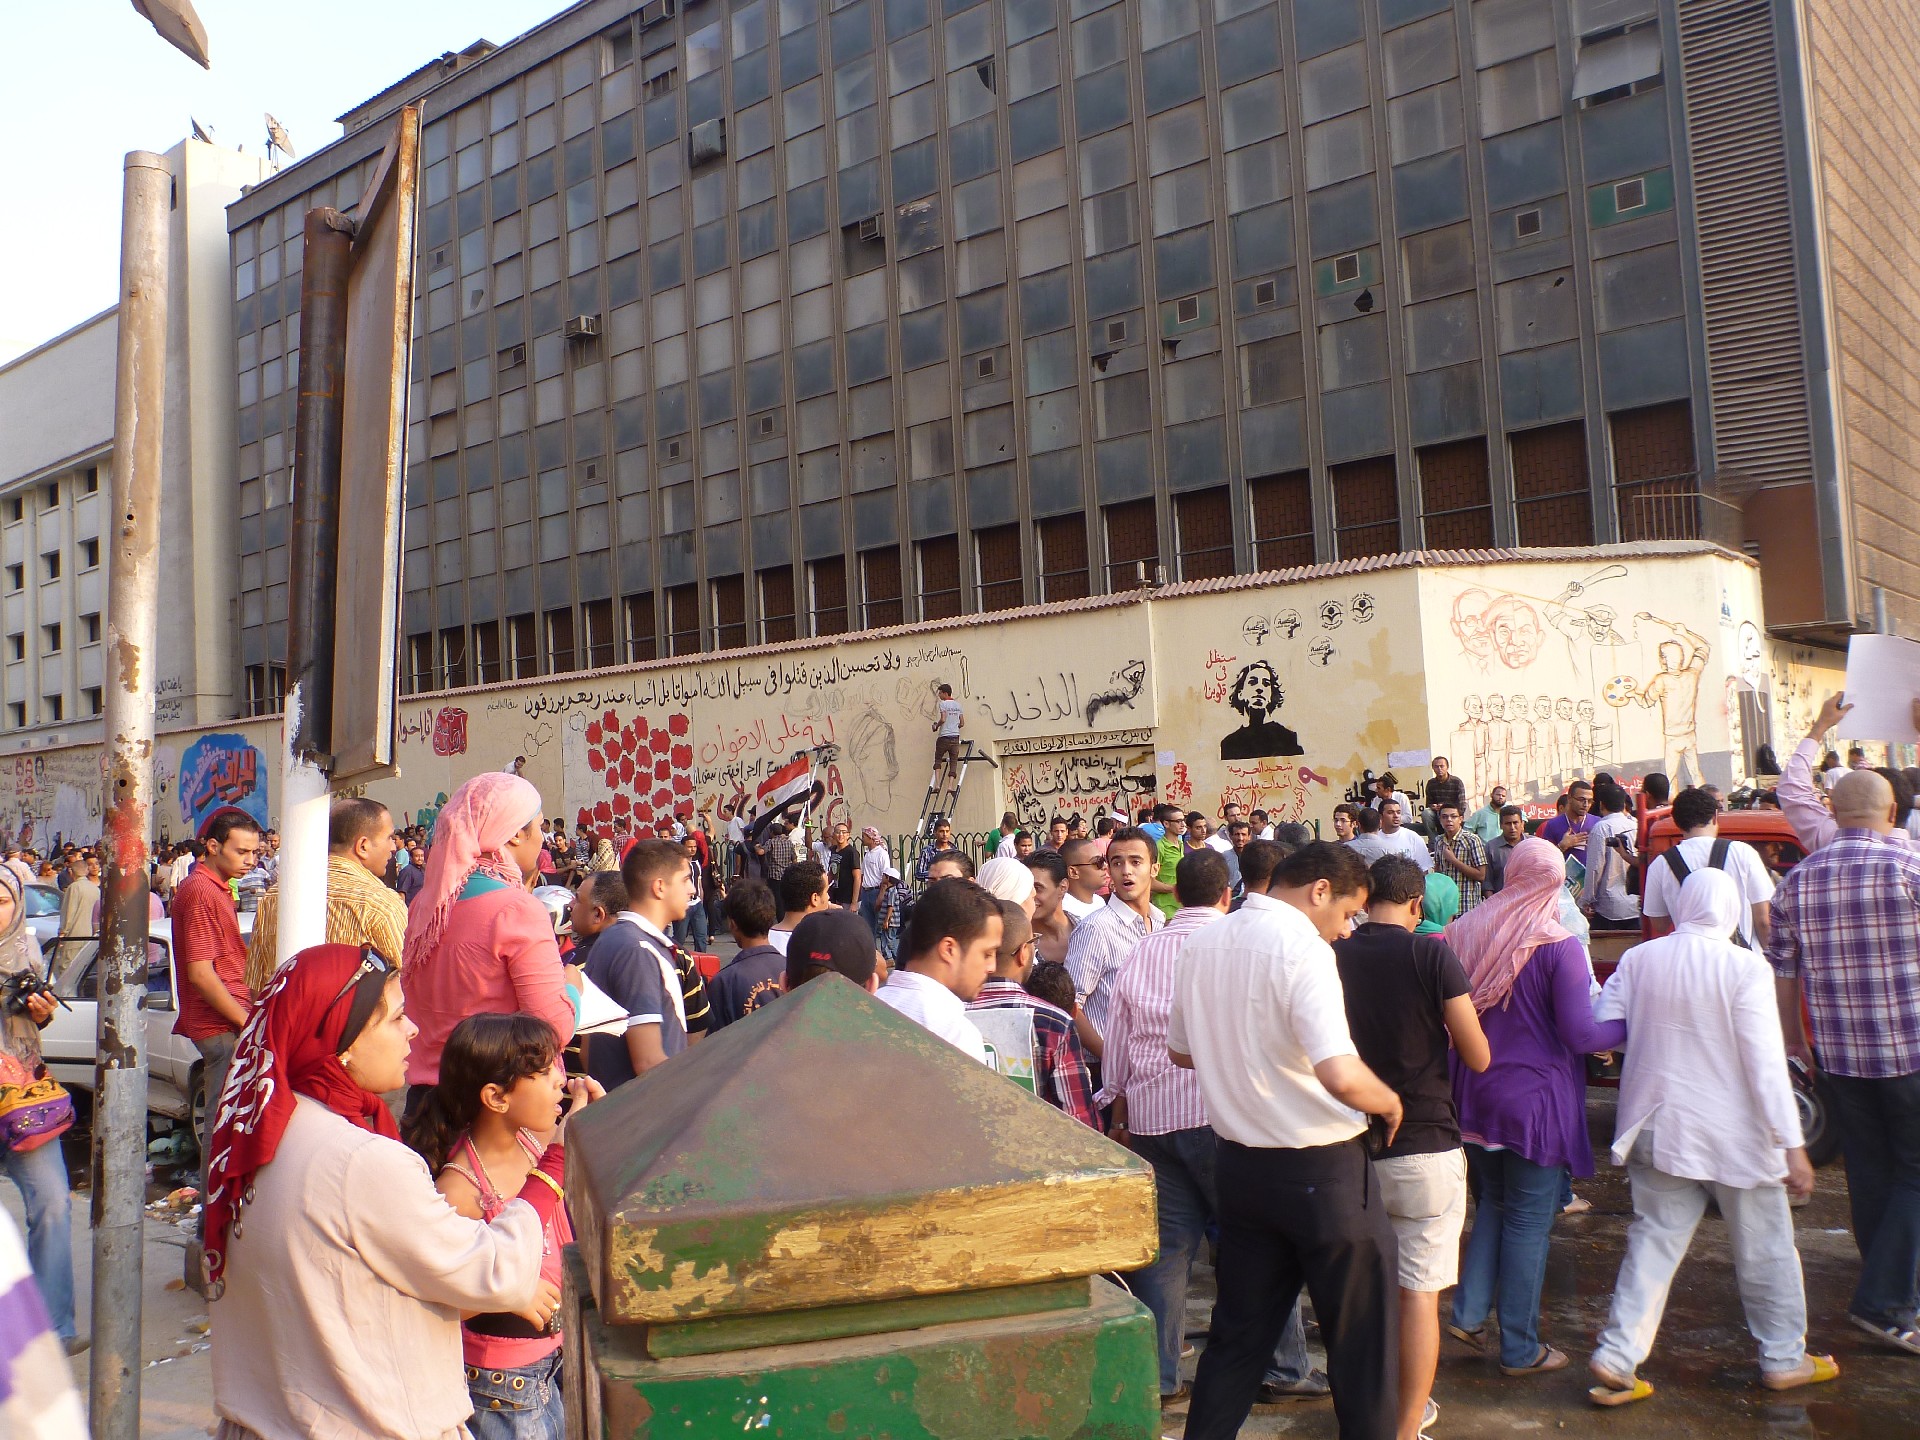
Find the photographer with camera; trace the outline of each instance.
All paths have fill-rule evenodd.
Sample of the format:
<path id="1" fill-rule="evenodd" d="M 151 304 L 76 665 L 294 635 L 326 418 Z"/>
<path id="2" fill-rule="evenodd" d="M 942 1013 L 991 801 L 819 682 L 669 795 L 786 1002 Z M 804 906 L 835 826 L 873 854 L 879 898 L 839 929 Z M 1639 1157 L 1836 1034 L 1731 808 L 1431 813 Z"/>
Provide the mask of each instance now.
<path id="1" fill-rule="evenodd" d="M 86 1340 L 76 1339 L 69 1180 L 58 1137 L 74 1124 L 73 1102 L 62 1086 L 48 1075 L 42 1057 L 39 1033 L 57 1009 L 38 942 L 27 928 L 23 887 L 12 869 L 0 865 L 0 1073 L 0 1169 L 19 1187 L 24 1201 L 29 1259 L 52 1326 L 70 1355 L 86 1348 Z"/>

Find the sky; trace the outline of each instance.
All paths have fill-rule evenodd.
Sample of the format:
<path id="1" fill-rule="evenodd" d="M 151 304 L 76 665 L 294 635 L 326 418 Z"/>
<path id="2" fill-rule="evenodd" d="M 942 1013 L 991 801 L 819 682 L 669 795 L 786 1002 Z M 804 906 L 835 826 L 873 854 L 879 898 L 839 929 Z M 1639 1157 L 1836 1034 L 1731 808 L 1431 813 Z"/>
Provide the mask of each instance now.
<path id="1" fill-rule="evenodd" d="M 568 7 L 560 0 L 195 0 L 209 38 L 210 70 L 204 70 L 161 39 L 128 0 L 0 1 L 6 13 L 7 53 L 0 85 L 0 120 L 14 140 L 0 166 L 9 202 L 10 220 L 0 228 L 0 365 L 114 304 L 117 289 L 123 159 L 130 149 L 164 152 L 190 133 L 190 116 L 211 127 L 216 143 L 263 154 L 266 112 L 274 113 L 301 157 L 341 136 L 334 118 L 440 54 L 483 38 L 501 45 Z"/>

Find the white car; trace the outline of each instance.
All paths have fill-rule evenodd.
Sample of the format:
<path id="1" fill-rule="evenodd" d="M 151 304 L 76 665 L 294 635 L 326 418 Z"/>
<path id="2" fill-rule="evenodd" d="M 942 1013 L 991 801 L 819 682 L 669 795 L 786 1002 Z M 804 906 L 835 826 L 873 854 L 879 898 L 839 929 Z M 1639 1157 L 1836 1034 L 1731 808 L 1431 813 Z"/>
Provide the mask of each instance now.
<path id="1" fill-rule="evenodd" d="M 26 926 L 39 942 L 44 951 L 50 948 L 59 932 L 61 908 L 61 892 L 56 884 L 49 882 L 35 882 L 24 887 L 27 919 Z"/>
<path id="2" fill-rule="evenodd" d="M 151 922 L 146 990 L 140 1000 L 149 1068 L 148 1107 L 150 1113 L 189 1123 L 198 1118 L 206 1102 L 200 1086 L 200 1057 L 192 1041 L 173 1034 L 177 1005 L 171 951 L 171 921 L 164 919 Z M 93 1092 L 98 1041 L 99 943 L 91 939 L 54 946 L 49 952 L 56 994 L 65 1002 L 41 1033 L 43 1055 L 51 1074 L 71 1090 Z M 252 913 L 238 916 L 243 936 L 251 930 Z"/>

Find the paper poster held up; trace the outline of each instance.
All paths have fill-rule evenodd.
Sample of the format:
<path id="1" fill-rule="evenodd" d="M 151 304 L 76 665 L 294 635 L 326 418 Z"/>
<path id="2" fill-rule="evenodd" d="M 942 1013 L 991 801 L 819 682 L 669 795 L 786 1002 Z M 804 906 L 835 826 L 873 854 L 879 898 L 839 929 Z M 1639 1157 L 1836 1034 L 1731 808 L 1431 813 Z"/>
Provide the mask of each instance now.
<path id="1" fill-rule="evenodd" d="M 1920 730 L 1916 730 L 1913 712 L 1915 699 L 1920 697 L 1920 643 L 1893 635 L 1859 634 L 1850 637 L 1844 696 L 1852 711 L 1840 725 L 1845 739 L 1904 744 L 1920 743 Z"/>

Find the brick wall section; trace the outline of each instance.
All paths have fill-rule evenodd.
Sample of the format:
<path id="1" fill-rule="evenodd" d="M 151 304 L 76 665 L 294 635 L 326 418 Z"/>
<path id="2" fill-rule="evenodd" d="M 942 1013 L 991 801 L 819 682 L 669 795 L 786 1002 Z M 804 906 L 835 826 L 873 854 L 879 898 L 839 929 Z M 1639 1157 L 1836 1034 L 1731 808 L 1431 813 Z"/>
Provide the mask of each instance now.
<path id="1" fill-rule="evenodd" d="M 1433 549 L 1490 547 L 1494 542 L 1486 441 L 1482 438 L 1425 447 L 1417 451 L 1425 548 Z"/>
<path id="2" fill-rule="evenodd" d="M 1698 502 L 1690 498 L 1700 491 L 1691 436 L 1691 405 L 1685 401 L 1612 414 L 1608 419 L 1615 471 L 1615 500 L 1622 541 L 1698 538 L 1700 531 Z"/>
<path id="3" fill-rule="evenodd" d="M 1378 457 L 1329 467 L 1334 502 L 1336 558 L 1343 559 L 1396 552 L 1401 548 L 1398 514 L 1397 473 L 1393 457 Z"/>
<path id="4" fill-rule="evenodd" d="M 1310 565 L 1316 562 L 1311 477 L 1306 469 L 1279 474 L 1255 477 L 1248 481 L 1254 544 L 1255 569 L 1266 570 Z"/>
<path id="5" fill-rule="evenodd" d="M 1036 522 L 1041 563 L 1042 600 L 1051 602 L 1082 598 L 1090 594 L 1090 586 L 1085 519 L 1080 513 L 1043 519 Z"/>
<path id="6" fill-rule="evenodd" d="M 1148 582 L 1152 583 L 1155 567 L 1159 562 L 1156 510 L 1152 499 L 1145 499 L 1107 506 L 1104 511 L 1107 536 L 1108 591 L 1121 593 L 1135 588 L 1139 582 L 1137 564 L 1144 563 Z"/>
<path id="7" fill-rule="evenodd" d="M 1222 486 L 1175 495 L 1174 500 L 1180 579 L 1187 580 L 1219 577 L 1234 574 L 1231 499 L 1227 487 Z"/>
<path id="8" fill-rule="evenodd" d="M 1916 506 L 1920 504 L 1920 194 L 1915 185 L 1914 157 L 1920 153 L 1920 12 L 1910 0 L 1827 0 L 1804 8 L 1827 242 L 1830 295 L 1860 592 L 1854 602 L 1864 608 L 1869 585 L 1887 588 L 1891 612 L 1905 634 L 1920 632 L 1920 548 L 1914 540 Z"/>
<path id="9" fill-rule="evenodd" d="M 1517 541 L 1522 546 L 1555 546 L 1588 545 L 1594 542 L 1584 423 L 1576 421 L 1510 433 L 1509 444 L 1516 499 Z"/>

